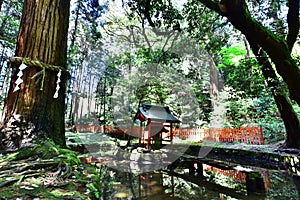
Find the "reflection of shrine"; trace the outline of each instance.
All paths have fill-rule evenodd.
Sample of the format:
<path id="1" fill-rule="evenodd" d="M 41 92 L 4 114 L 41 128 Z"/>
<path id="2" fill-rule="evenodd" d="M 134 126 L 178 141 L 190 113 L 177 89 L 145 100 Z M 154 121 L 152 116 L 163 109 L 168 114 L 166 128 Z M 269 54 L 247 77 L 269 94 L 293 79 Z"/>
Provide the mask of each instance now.
<path id="1" fill-rule="evenodd" d="M 163 197 L 167 197 L 174 196 L 174 192 L 175 191 L 171 190 L 171 193 L 165 193 L 166 186 L 165 188 L 164 183 L 164 178 L 162 173 L 144 173 L 146 174 L 142 174 L 138 175 L 138 196 L 139 198 L 146 197 L 151 197 L 151 199 L 160 199 Z M 174 187 L 174 181 L 172 184 L 172 187 Z"/>
<path id="2" fill-rule="evenodd" d="M 146 104 L 142 104 L 142 105 L 138 110 L 134 118 L 134 121 L 139 120 L 140 120 L 139 146 L 140 144 L 141 146 L 142 139 L 144 142 L 145 138 L 147 142 L 147 149 L 151 149 L 151 139 L 154 141 L 155 147 L 159 148 L 162 144 L 162 141 L 168 141 L 172 142 L 173 138 L 173 124 L 176 123 L 180 123 L 180 120 L 173 116 L 169 108 L 170 107 Z M 145 126 L 146 134 L 143 133 L 143 129 Z"/>

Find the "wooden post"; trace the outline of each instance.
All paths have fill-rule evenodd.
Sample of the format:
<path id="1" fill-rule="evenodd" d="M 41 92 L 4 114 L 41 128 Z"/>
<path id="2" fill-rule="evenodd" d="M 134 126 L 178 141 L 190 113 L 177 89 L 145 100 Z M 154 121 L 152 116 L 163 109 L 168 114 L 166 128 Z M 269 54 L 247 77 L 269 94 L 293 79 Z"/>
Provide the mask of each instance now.
<path id="1" fill-rule="evenodd" d="M 146 175 L 147 190 L 147 195 L 150 196 L 151 194 L 151 188 L 150 181 L 151 183 L 150 175 L 148 172 Z"/>
<path id="2" fill-rule="evenodd" d="M 172 125 L 174 124 L 170 123 L 170 139 L 172 144 L 173 138 L 173 130 L 172 132 L 173 126 Z"/>
<path id="3" fill-rule="evenodd" d="M 138 175 L 138 187 L 139 199 L 141 196 L 141 175 Z"/>
<path id="4" fill-rule="evenodd" d="M 262 126 L 260 126 L 260 130 L 261 138 L 261 144 L 264 144 L 264 136 Z"/>
<path id="5" fill-rule="evenodd" d="M 190 161 L 188 164 L 189 168 L 189 176 L 195 176 L 195 172 L 194 161 Z"/>
<path id="6" fill-rule="evenodd" d="M 140 121 L 140 125 L 139 136 L 139 146 L 141 146 L 142 130 L 142 123 L 144 122 Z"/>
<path id="7" fill-rule="evenodd" d="M 197 177 L 202 178 L 203 178 L 203 164 L 199 162 L 197 162 Z"/>
<path id="8" fill-rule="evenodd" d="M 147 146 L 147 150 L 150 150 L 151 144 L 151 121 L 149 118 L 148 123 L 148 131 Z"/>
<path id="9" fill-rule="evenodd" d="M 251 138 L 250 144 L 255 144 L 256 128 L 255 127 L 251 127 L 251 131 L 250 133 L 251 135 L 252 133 Z"/>

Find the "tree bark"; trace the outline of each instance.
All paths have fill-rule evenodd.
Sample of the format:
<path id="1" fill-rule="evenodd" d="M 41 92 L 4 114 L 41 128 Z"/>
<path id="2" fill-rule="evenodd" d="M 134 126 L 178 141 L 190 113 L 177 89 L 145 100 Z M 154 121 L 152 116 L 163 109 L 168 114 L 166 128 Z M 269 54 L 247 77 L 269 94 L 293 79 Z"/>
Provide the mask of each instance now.
<path id="1" fill-rule="evenodd" d="M 1 133 L 0 137 L 3 149 L 16 149 L 40 139 L 49 138 L 53 139 L 55 143 L 65 146 L 65 126 L 64 122 L 66 79 L 68 78 L 68 72 L 63 72 L 61 76 L 59 86 L 60 86 L 58 98 L 53 97 L 55 92 L 58 78 L 57 76 L 58 70 L 54 69 L 45 69 L 45 77 L 41 76 L 33 78 L 36 73 L 40 72 L 43 68 L 28 64 L 27 67 L 23 72 L 22 81 L 19 90 L 14 92 L 19 71 L 20 62 L 11 62 L 13 73 L 4 113 L 5 111 L 4 125 L 1 129 Z M 31 61 L 39 61 L 48 65 L 60 66 L 62 69 L 66 69 L 67 49 L 67 37 L 69 21 L 69 16 L 70 0 L 49 0 L 37 1 L 25 0 L 23 10 L 15 55 L 18 57 L 27 58 Z M 41 81 L 37 80 L 41 77 Z"/>
<path id="2" fill-rule="evenodd" d="M 224 88 L 223 83 L 224 82 L 220 81 L 217 68 L 215 64 L 213 55 L 211 53 L 209 56 L 210 82 L 210 96 L 212 109 L 211 116 L 214 116 L 210 118 L 210 125 L 211 127 L 220 128 L 222 125 L 222 120 L 224 117 L 224 113 L 219 111 L 221 111 L 224 109 L 221 104 L 220 106 L 218 103 L 219 97 L 219 92 L 223 90 Z"/>
<path id="3" fill-rule="evenodd" d="M 213 109 L 214 108 L 216 107 L 216 102 L 219 98 L 219 91 L 223 90 L 223 83 L 220 81 L 218 73 L 218 70 L 215 64 L 214 60 L 213 55 L 209 55 L 209 60 L 210 78 L 210 95 Z"/>

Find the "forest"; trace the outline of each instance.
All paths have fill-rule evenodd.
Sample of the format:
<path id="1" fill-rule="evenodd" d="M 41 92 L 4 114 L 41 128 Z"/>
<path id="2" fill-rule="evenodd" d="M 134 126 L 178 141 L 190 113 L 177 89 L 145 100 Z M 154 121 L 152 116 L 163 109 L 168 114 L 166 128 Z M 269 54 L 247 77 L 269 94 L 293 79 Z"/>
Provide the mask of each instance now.
<path id="1" fill-rule="evenodd" d="M 300 199 L 300 169 L 299 165 L 300 145 L 300 73 L 299 0 L 219 0 L 172 0 L 106 0 L 48 0 L 40 1 L 0 0 L 0 199 L 216 199 Z"/>

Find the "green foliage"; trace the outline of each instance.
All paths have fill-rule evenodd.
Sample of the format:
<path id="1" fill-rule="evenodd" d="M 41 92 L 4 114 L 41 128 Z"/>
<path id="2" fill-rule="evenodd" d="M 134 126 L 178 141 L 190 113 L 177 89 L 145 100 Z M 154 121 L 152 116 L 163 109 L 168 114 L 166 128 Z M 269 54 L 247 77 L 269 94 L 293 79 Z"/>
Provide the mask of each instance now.
<path id="1" fill-rule="evenodd" d="M 150 26 L 157 28 L 161 30 L 165 29 L 166 30 L 179 30 L 180 28 L 180 21 L 183 20 L 183 17 L 172 1 L 168 1 L 156 0 L 151 1 L 148 5 L 145 0 L 138 0 L 132 1 L 132 0 L 127 2 L 127 4 L 132 12 L 134 12 L 129 14 L 129 18 L 134 13 L 138 13 L 141 17 L 143 21 L 147 21 Z"/>
<path id="2" fill-rule="evenodd" d="M 159 47 L 151 49 L 145 48 L 136 48 L 130 53 L 126 52 L 118 57 L 123 58 L 117 60 L 116 64 L 124 75 L 120 78 L 116 86 L 114 95 L 112 102 L 120 102 L 120 107 L 124 106 L 124 111 L 122 117 L 127 116 L 133 117 L 138 107 L 143 103 L 167 105 L 186 122 L 197 124 L 200 119 L 207 122 L 209 118 L 209 109 L 211 109 L 208 90 L 209 86 L 209 77 L 208 68 L 205 62 L 208 58 L 203 55 L 200 48 L 196 53 L 201 54 L 197 58 L 192 51 L 183 52 L 181 56 L 176 52 L 177 48 L 181 48 L 184 42 L 177 40 L 171 49 L 165 50 Z M 188 112 L 182 112 L 188 107 L 194 107 Z M 127 102 L 129 108 L 125 107 Z M 129 117 L 128 119 L 123 121 L 130 121 Z M 117 120 L 121 120 L 119 117 Z"/>
<path id="3" fill-rule="evenodd" d="M 277 143 L 278 141 L 282 141 L 284 140 L 286 136 L 284 123 L 283 123 L 281 119 L 272 119 L 268 118 L 271 120 L 265 119 L 261 119 L 261 120 L 258 124 L 263 127 L 263 131 L 266 144 L 267 143 Z"/>
<path id="4" fill-rule="evenodd" d="M 259 98 L 254 99 L 254 103 L 255 103 L 258 116 L 257 124 L 263 127 L 263 130 L 265 138 L 268 143 L 272 143 L 277 142 L 284 139 L 285 135 L 285 127 L 283 122 L 280 116 L 278 109 L 270 93 L 266 92 L 261 94 L 263 95 Z"/>
<path id="5" fill-rule="evenodd" d="M 225 90 L 221 94 L 221 104 L 223 104 L 225 117 L 223 122 L 224 126 L 229 127 L 257 126 L 262 126 L 265 139 L 266 143 L 272 143 L 277 142 L 284 139 L 285 135 L 285 129 L 284 124 L 279 114 L 278 110 L 274 101 L 269 91 L 264 90 L 256 97 L 251 97 L 247 96 L 244 92 L 236 90 L 232 88 L 225 87 Z"/>
<path id="6" fill-rule="evenodd" d="M 269 189 L 267 191 L 267 199 L 282 200 L 298 199 L 299 197 L 299 192 L 297 188 L 298 187 L 298 183 L 293 182 L 299 180 L 292 180 L 294 179 L 290 176 L 285 175 L 287 174 L 282 174 L 276 171 L 270 171 L 272 170 L 268 171 L 268 174 L 271 180 Z"/>
<path id="7" fill-rule="evenodd" d="M 252 99 L 250 98 L 244 98 L 242 97 L 244 93 L 243 92 L 239 92 L 234 89 L 229 87 L 225 87 L 223 92 L 221 92 L 220 98 L 224 108 L 225 113 L 224 113 L 226 117 L 223 122 L 226 127 L 241 127 L 241 126 L 253 123 L 253 121 L 252 120 L 256 118 L 254 113 L 255 107 Z"/>
<path id="8" fill-rule="evenodd" d="M 22 11 L 23 4 L 21 1 L 17 0 L 13 0 L 11 1 L 7 1 L 1 2 L 0 13 L 0 29 L 1 49 L 3 48 L 10 47 L 8 48 L 12 50 L 14 49 L 18 33 L 20 22 Z"/>
<path id="9" fill-rule="evenodd" d="M 105 195 L 103 194 L 106 193 L 111 189 L 109 189 L 111 181 L 111 175 L 112 175 L 109 170 L 108 167 L 100 165 L 98 169 L 98 167 L 90 167 L 89 170 L 90 176 L 90 180 L 88 184 L 86 185 L 87 189 L 87 194 L 93 199 L 103 199 L 101 198 Z"/>
<path id="10" fill-rule="evenodd" d="M 113 94 L 113 91 L 116 85 L 117 81 L 120 77 L 120 71 L 117 67 L 117 65 L 118 64 L 112 63 L 106 67 L 100 76 L 97 85 L 95 97 L 96 97 L 96 104 L 100 111 L 97 116 L 92 117 L 94 120 L 98 118 L 104 122 L 103 124 L 109 124 L 112 122 L 113 118 L 110 114 L 111 108 L 111 98 Z M 97 123 L 95 121 L 91 123 Z"/>
<path id="11" fill-rule="evenodd" d="M 222 58 L 222 63 L 218 65 L 221 73 L 224 80 L 225 85 L 232 87 L 236 90 L 242 92 L 247 96 L 252 97 L 258 97 L 261 91 L 266 89 L 263 76 L 259 66 L 254 58 L 245 58 L 246 52 L 245 48 L 241 45 L 237 45 L 227 48 L 223 48 L 221 52 Z"/>
<path id="12" fill-rule="evenodd" d="M 0 107 L 2 107 L 0 110 L 0 114 L 2 114 L 1 110 L 6 99 L 7 93 L 9 86 L 9 76 L 7 64 L 7 60 L 14 55 L 15 49 L 15 45 L 17 41 L 17 37 L 20 24 L 21 14 L 22 13 L 23 1 L 15 0 L 9 1 L 0 1 L 0 89 L 1 93 L 0 102 Z"/>
<path id="13" fill-rule="evenodd" d="M 300 117 L 300 106 L 299 106 L 295 103 L 292 105 L 295 112 L 296 112 L 298 117 Z"/>
<path id="14" fill-rule="evenodd" d="M 239 180 L 237 180 L 229 176 L 223 175 L 220 173 L 216 172 L 212 170 L 203 170 L 203 174 L 209 181 L 210 182 L 215 183 L 215 184 L 223 186 L 227 188 L 232 188 L 236 190 L 237 191 L 241 192 L 245 191 L 246 188 L 245 187 L 243 184 L 243 181 Z"/>
<path id="15" fill-rule="evenodd" d="M 234 45 L 236 46 L 227 47 L 229 48 L 224 47 L 220 52 L 220 53 L 222 56 L 222 63 L 218 65 L 218 68 L 221 68 L 233 65 L 238 66 L 240 61 L 240 60 L 244 58 L 246 54 L 246 49 L 241 45 Z"/>
<path id="16" fill-rule="evenodd" d="M 255 60 L 251 58 L 245 59 L 246 50 L 241 44 L 227 48 L 223 48 L 221 52 L 223 63 L 218 65 L 218 66 L 224 79 L 224 82 L 227 87 L 222 94 L 222 102 L 224 103 L 226 112 L 226 119 L 223 123 L 227 126 L 233 127 L 250 126 L 254 125 L 263 127 L 263 130 L 266 141 L 271 143 L 284 139 L 285 133 L 285 129 L 277 108 L 271 93 L 266 86 L 259 66 Z"/>
<path id="17" fill-rule="evenodd" d="M 285 14 L 287 7 L 287 1 L 278 1 L 280 0 L 272 1 L 265 1 L 265 3 L 260 3 L 262 2 L 258 1 L 253 0 L 255 1 L 250 1 L 249 0 L 248 5 L 250 12 L 254 18 L 262 24 L 269 28 L 272 32 L 278 34 L 278 36 L 284 37 L 286 33 L 287 25 L 287 19 Z"/>
<path id="18" fill-rule="evenodd" d="M 184 7 L 182 12 L 187 24 L 185 28 L 191 37 L 196 39 L 205 49 L 216 54 L 228 41 L 229 36 L 232 28 L 229 28 L 228 23 L 218 16 L 215 12 L 211 12 L 210 10 L 205 8 L 199 1 L 193 0 L 188 0 Z"/>

